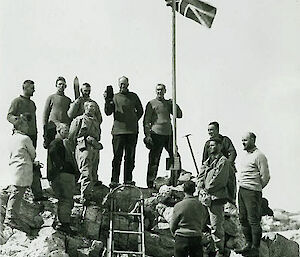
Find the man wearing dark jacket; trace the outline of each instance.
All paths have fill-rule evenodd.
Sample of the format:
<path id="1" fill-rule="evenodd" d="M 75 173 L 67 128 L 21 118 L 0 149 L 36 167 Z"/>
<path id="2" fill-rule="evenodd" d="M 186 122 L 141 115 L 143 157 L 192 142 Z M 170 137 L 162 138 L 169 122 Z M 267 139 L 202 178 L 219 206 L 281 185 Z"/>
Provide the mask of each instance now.
<path id="1" fill-rule="evenodd" d="M 120 168 L 123 155 L 125 151 L 124 176 L 124 184 L 135 184 L 132 178 L 132 172 L 135 166 L 135 153 L 138 135 L 138 122 L 143 114 L 143 108 L 139 97 L 134 93 L 128 90 L 129 83 L 127 77 L 124 76 L 119 79 L 119 85 L 120 91 L 111 98 L 108 97 L 107 93 L 104 93 L 105 103 L 105 112 L 107 116 L 113 114 L 114 120 L 112 131 L 113 138 L 112 142 L 114 155 L 112 163 L 112 174 L 110 187 L 115 187 L 119 184 Z"/>
<path id="2" fill-rule="evenodd" d="M 223 226 L 224 222 L 224 205 L 228 200 L 228 193 L 227 186 L 229 174 L 230 164 L 226 157 L 221 153 L 221 149 L 222 143 L 219 139 L 215 138 L 209 140 L 209 150 L 210 154 L 208 159 L 203 163 L 198 179 L 199 199 L 207 206 L 209 214 L 211 227 L 211 232 L 212 236 L 215 246 L 216 253 L 216 257 L 226 257 L 225 248 L 225 234 Z"/>
<path id="3" fill-rule="evenodd" d="M 184 183 L 184 190 L 185 196 L 183 200 L 175 205 L 174 208 L 172 218 L 170 224 L 170 229 L 173 235 L 175 235 L 175 257 L 187 257 L 188 255 L 191 257 L 203 257 L 203 252 L 201 242 L 201 238 L 203 225 L 206 218 L 206 212 L 199 200 L 195 197 L 193 195 L 195 191 L 195 183 L 192 181 L 188 181 Z"/>
<path id="4" fill-rule="evenodd" d="M 69 139 L 67 139 L 69 132 L 69 128 L 67 124 L 57 123 L 56 128 L 57 132 L 56 137 L 49 145 L 49 156 L 48 160 L 50 163 L 49 168 L 47 172 L 47 177 L 50 182 L 52 187 L 55 194 L 58 199 L 58 207 L 57 214 L 59 222 L 56 228 L 64 232 L 72 234 L 73 233 L 70 227 L 70 220 L 71 212 L 74 203 L 73 199 L 75 187 L 75 182 L 79 176 L 79 172 L 76 165 L 74 155 L 73 147 Z"/>

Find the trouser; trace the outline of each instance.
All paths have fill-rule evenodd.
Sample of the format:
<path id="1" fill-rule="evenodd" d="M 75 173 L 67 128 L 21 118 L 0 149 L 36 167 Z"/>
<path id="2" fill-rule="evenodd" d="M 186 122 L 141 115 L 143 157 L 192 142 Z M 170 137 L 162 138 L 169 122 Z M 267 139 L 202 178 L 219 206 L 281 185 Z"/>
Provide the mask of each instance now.
<path id="1" fill-rule="evenodd" d="M 71 212 L 73 207 L 74 202 L 73 199 L 75 188 L 75 178 L 74 174 L 66 173 L 59 173 L 54 179 L 51 184 L 52 187 L 56 197 L 57 197 L 58 201 L 58 205 L 57 216 L 60 223 L 70 223 Z"/>
<path id="2" fill-rule="evenodd" d="M 10 193 L 8 200 L 6 210 L 6 214 L 5 219 L 8 223 L 9 222 L 13 219 L 18 219 L 20 214 L 19 215 L 20 210 L 21 202 L 23 196 L 27 188 L 27 187 L 12 185 L 11 184 L 9 189 Z"/>
<path id="3" fill-rule="evenodd" d="M 96 149 L 88 145 L 86 150 L 80 150 L 76 146 L 75 155 L 76 160 L 78 167 L 78 168 L 81 174 L 79 180 L 79 181 L 81 185 L 81 199 L 86 199 L 90 200 L 92 195 L 93 188 L 95 184 L 98 180 L 97 169 L 98 171 L 99 157 L 99 150 Z"/>
<path id="4" fill-rule="evenodd" d="M 35 199 L 41 198 L 43 196 L 41 182 L 40 180 L 41 176 L 41 172 L 39 167 L 37 167 L 33 166 L 33 179 L 31 187 L 31 189 Z M 37 143 L 37 135 L 31 135 L 28 137 L 30 137 L 33 143 L 33 145 L 36 149 Z"/>
<path id="5" fill-rule="evenodd" d="M 112 173 L 111 182 L 118 183 L 119 183 L 120 169 L 120 168 L 124 150 L 125 151 L 124 172 L 124 181 L 125 183 L 133 181 L 132 180 L 132 172 L 135 166 L 135 153 L 138 135 L 136 134 L 124 134 L 120 135 L 113 135 L 112 143 L 113 145 L 113 151 L 114 155 L 112 163 Z"/>
<path id="6" fill-rule="evenodd" d="M 174 256 L 177 257 L 202 257 L 203 255 L 203 251 L 201 242 L 201 238 L 200 236 L 194 237 L 185 237 L 176 235 L 175 237 Z"/>
<path id="7" fill-rule="evenodd" d="M 239 215 L 240 222 L 242 227 L 242 230 L 245 236 L 247 242 L 251 247 L 251 245 L 256 248 L 259 248 L 262 235 L 262 230 L 260 222 L 261 222 L 261 212 L 262 192 L 258 191 L 251 190 L 240 187 L 238 195 Z"/>
<path id="8" fill-rule="evenodd" d="M 216 251 L 218 251 L 222 253 L 224 252 L 225 244 L 225 233 L 223 225 L 224 225 L 224 203 L 220 203 L 215 201 L 212 201 L 211 206 L 208 207 L 208 210 L 211 227 L 211 232 L 212 238 L 214 242 Z"/>
<path id="9" fill-rule="evenodd" d="M 158 169 L 161 155 L 163 148 L 165 148 L 168 153 L 170 158 L 174 157 L 173 156 L 172 135 L 163 135 L 151 134 L 152 142 L 153 140 L 153 145 L 149 153 L 149 158 L 147 174 L 147 186 L 152 188 L 153 184 L 153 183 L 157 176 Z"/>

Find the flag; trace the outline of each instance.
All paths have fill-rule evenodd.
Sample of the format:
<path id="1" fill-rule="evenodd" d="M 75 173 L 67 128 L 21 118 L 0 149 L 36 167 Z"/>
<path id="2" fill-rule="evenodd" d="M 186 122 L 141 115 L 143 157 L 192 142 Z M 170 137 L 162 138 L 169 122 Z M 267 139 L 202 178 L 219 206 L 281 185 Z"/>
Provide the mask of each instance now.
<path id="1" fill-rule="evenodd" d="M 197 0 L 173 0 L 175 1 L 175 5 L 176 11 L 177 11 L 184 16 L 193 20 L 209 28 L 211 27 L 217 10 L 216 8 L 204 2 Z M 172 0 L 164 0 L 167 2 L 167 6 L 171 6 L 172 8 Z"/>

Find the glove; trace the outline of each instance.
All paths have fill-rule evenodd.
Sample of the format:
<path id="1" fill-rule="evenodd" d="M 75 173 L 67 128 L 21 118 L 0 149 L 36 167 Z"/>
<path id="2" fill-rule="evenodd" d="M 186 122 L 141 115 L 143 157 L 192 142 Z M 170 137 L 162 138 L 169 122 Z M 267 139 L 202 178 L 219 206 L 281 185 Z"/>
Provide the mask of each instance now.
<path id="1" fill-rule="evenodd" d="M 151 150 L 153 148 L 154 144 L 152 139 L 151 136 L 146 136 L 143 141 L 144 141 L 144 143 L 147 149 Z"/>

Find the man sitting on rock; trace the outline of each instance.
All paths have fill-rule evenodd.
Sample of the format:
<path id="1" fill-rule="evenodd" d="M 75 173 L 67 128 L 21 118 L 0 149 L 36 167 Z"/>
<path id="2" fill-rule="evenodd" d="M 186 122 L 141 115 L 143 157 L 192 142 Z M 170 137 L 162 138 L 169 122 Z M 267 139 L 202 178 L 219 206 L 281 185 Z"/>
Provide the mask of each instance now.
<path id="1" fill-rule="evenodd" d="M 68 125 L 63 123 L 58 123 L 56 126 L 57 133 L 55 139 L 50 143 L 49 148 L 49 159 L 50 163 L 47 176 L 48 180 L 51 182 L 51 186 L 55 194 L 58 199 L 58 207 L 57 214 L 59 222 L 56 229 L 70 234 L 74 234 L 70 227 L 70 222 L 71 212 L 74 204 L 73 199 L 75 188 L 75 182 L 78 178 L 79 174 L 73 153 L 73 147 L 69 139 L 68 140 L 69 129 Z"/>
<path id="2" fill-rule="evenodd" d="M 21 204 L 21 200 L 27 188 L 31 186 L 33 179 L 33 170 L 34 160 L 36 156 L 36 152 L 31 139 L 27 135 L 29 127 L 26 116 L 21 115 L 20 116 L 16 116 L 16 120 L 14 124 L 14 131 L 11 137 L 9 147 L 10 156 L 9 163 L 9 173 L 11 178 L 10 193 L 6 209 L 6 214 L 4 224 L 19 229 L 23 230 L 20 221 L 20 215 L 19 213 Z"/>
<path id="3" fill-rule="evenodd" d="M 216 253 L 216 257 L 220 257 L 229 256 L 225 251 L 225 234 L 223 226 L 224 222 L 224 205 L 228 200 L 228 195 L 227 186 L 229 174 L 230 164 L 225 156 L 221 152 L 221 141 L 217 138 L 211 138 L 209 142 L 209 158 L 203 163 L 198 179 L 199 199 L 208 209 L 211 227 L 211 232 L 212 236 L 215 246 Z"/>
<path id="4" fill-rule="evenodd" d="M 174 257 L 185 257 L 189 255 L 191 257 L 203 257 L 203 252 L 201 242 L 201 237 L 203 224 L 205 220 L 206 212 L 199 200 L 195 197 L 193 195 L 195 191 L 195 183 L 192 181 L 188 181 L 184 183 L 184 190 L 185 196 L 183 200 L 174 206 L 173 215 L 170 224 L 170 229 L 173 235 L 175 235 L 175 242 Z"/>

